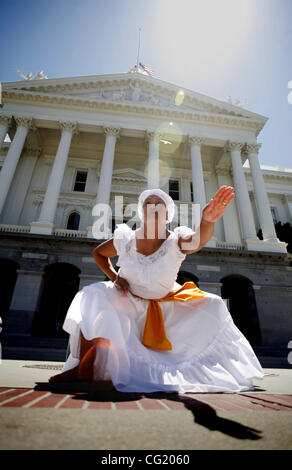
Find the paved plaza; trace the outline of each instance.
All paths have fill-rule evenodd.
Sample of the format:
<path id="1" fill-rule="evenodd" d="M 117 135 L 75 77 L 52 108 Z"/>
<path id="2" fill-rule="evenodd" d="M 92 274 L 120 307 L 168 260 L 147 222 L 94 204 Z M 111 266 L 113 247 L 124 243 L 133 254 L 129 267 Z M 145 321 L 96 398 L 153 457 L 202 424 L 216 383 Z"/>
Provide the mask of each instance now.
<path id="1" fill-rule="evenodd" d="M 49 384 L 48 379 L 62 368 L 63 362 L 9 360 L 1 360 L 0 369 L 0 425 L 1 429 L 0 450 L 82 450 L 87 449 L 152 450 L 194 450 L 198 449 L 207 450 L 228 449 L 241 450 L 292 450 L 292 368 L 264 369 L 266 375 L 263 380 L 253 379 L 254 390 L 240 393 L 190 393 L 184 394 L 159 392 L 150 394 L 136 393 L 124 393 L 113 390 L 100 390 L 95 383 Z"/>

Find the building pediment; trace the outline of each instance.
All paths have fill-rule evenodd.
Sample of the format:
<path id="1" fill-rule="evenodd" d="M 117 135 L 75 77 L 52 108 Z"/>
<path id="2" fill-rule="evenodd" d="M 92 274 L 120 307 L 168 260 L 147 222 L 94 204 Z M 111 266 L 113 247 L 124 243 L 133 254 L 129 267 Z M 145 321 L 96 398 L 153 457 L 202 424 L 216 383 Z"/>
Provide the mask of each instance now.
<path id="1" fill-rule="evenodd" d="M 146 180 L 145 174 L 143 172 L 130 168 L 124 168 L 122 169 L 115 169 L 113 172 L 113 179 L 117 180 L 138 181 L 142 181 Z"/>
<path id="2" fill-rule="evenodd" d="M 230 103 L 218 100 L 191 90 L 181 88 L 175 85 L 155 78 L 131 72 L 122 74 L 39 80 L 23 80 L 16 82 L 2 83 L 3 97 L 3 103 L 6 99 L 13 100 L 13 98 L 27 100 L 62 103 L 94 108 L 98 109 L 103 108 L 139 112 L 156 115 L 165 115 L 169 116 L 179 114 L 185 118 L 199 117 L 199 119 L 224 123 L 224 119 L 240 125 L 250 125 L 256 128 L 258 134 L 267 120 L 267 118 Z"/>

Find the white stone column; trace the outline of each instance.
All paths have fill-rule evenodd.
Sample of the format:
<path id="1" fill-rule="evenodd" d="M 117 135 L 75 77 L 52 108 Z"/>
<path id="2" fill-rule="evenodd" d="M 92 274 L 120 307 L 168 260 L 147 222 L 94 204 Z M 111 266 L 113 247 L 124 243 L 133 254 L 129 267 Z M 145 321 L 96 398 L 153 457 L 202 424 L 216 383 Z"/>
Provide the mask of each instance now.
<path id="1" fill-rule="evenodd" d="M 95 206 L 98 204 L 106 204 L 109 208 L 110 204 L 110 199 L 112 180 L 113 168 L 114 164 L 115 148 L 117 139 L 120 133 L 120 128 L 108 127 L 104 127 L 104 132 L 106 137 L 105 144 L 101 166 L 100 173 L 97 195 L 94 205 Z M 87 226 L 87 238 L 95 238 L 92 233 L 92 226 Z M 107 225 L 109 221 L 108 219 Z"/>
<path id="2" fill-rule="evenodd" d="M 181 187 L 181 197 L 180 197 L 183 202 L 188 202 L 190 201 L 191 191 L 189 179 L 189 176 L 184 176 L 183 174 L 181 181 L 182 182 Z"/>
<path id="3" fill-rule="evenodd" d="M 200 212 L 202 215 L 202 210 L 206 204 L 206 196 L 204 179 L 202 163 L 201 152 L 201 145 L 203 142 L 203 138 L 199 137 L 188 136 L 188 142 L 190 146 L 191 162 L 192 173 L 193 193 L 193 202 L 200 205 Z"/>
<path id="4" fill-rule="evenodd" d="M 101 166 L 99 182 L 96 203 L 101 203 L 110 204 L 110 197 L 112 181 L 113 168 L 114 164 L 115 148 L 117 138 L 120 132 L 120 128 L 104 127 L 104 132 L 106 136 L 105 144 L 102 162 Z"/>
<path id="5" fill-rule="evenodd" d="M 0 213 L 2 212 L 7 195 L 9 191 L 12 180 L 26 139 L 28 132 L 30 128 L 35 128 L 33 122 L 31 118 L 21 117 L 16 117 L 15 120 L 17 124 L 17 130 L 13 139 L 11 143 L 2 168 L 0 172 Z"/>
<path id="6" fill-rule="evenodd" d="M 282 197 L 282 201 L 285 205 L 287 207 L 285 207 L 289 221 L 291 224 L 292 222 L 292 201 L 289 200 L 289 195 L 288 193 L 284 193 Z"/>
<path id="7" fill-rule="evenodd" d="M 75 133 L 77 133 L 77 123 L 75 122 L 58 121 L 60 127 L 62 131 L 61 137 L 56 155 L 54 161 L 41 210 L 39 220 L 34 222 L 30 223 L 31 226 L 30 233 L 48 234 L 52 234 L 54 227 L 54 220 L 59 196 L 62 182 L 69 153 L 72 138 Z"/>
<path id="8" fill-rule="evenodd" d="M 202 217 L 202 212 L 207 203 L 206 199 L 206 195 L 204 178 L 201 151 L 201 146 L 204 141 L 203 137 L 192 136 L 188 136 L 187 141 L 190 147 L 191 165 L 192 174 L 193 196 L 193 204 L 200 204 L 200 220 Z M 213 234 L 211 238 L 205 246 L 210 247 L 216 247 L 216 236 Z"/>
<path id="9" fill-rule="evenodd" d="M 258 157 L 258 151 L 262 144 L 246 144 L 245 149 L 246 155 L 248 156 L 253 184 L 254 189 L 256 206 L 263 237 L 263 242 L 277 243 L 281 242 L 277 237 L 275 229 L 269 202 L 262 174 Z"/>
<path id="10" fill-rule="evenodd" d="M 231 156 L 235 193 L 235 199 L 237 206 L 240 222 L 242 238 L 248 249 L 257 249 L 259 247 L 253 248 L 253 242 L 259 242 L 256 232 L 254 219 L 246 181 L 242 164 L 241 155 L 241 150 L 245 144 L 243 143 L 233 141 L 226 144 L 231 152 Z"/>
<path id="11" fill-rule="evenodd" d="M 159 188 L 160 181 L 159 174 L 159 150 L 160 134 L 154 131 L 146 130 L 145 136 L 148 142 L 148 166 L 147 185 L 147 189 Z"/>
<path id="12" fill-rule="evenodd" d="M 239 224 L 238 214 L 236 210 L 235 200 L 233 199 L 227 208 L 223 215 L 221 219 L 223 224 L 225 239 L 226 242 L 233 243 L 241 243 L 240 222 Z M 218 184 L 219 189 L 222 185 L 231 186 L 234 184 L 230 180 L 231 177 L 229 169 L 225 168 L 217 168 L 215 171 L 217 176 Z"/>
<path id="13" fill-rule="evenodd" d="M 12 117 L 10 116 L 0 115 L 0 150 L 2 146 L 6 135 L 8 131 L 11 121 Z"/>
<path id="14" fill-rule="evenodd" d="M 21 223 L 21 218 L 23 214 L 23 210 L 35 166 L 42 150 L 41 147 L 37 147 L 33 148 L 27 145 L 26 145 L 20 160 L 13 178 L 13 190 L 9 191 L 6 199 L 4 208 L 2 212 L 1 223 L 14 225 L 25 225 Z"/>

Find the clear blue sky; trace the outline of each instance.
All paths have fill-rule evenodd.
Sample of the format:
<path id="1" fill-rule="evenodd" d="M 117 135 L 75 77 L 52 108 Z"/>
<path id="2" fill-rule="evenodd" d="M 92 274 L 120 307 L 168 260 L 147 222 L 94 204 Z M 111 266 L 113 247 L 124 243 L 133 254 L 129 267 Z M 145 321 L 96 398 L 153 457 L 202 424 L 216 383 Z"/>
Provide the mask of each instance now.
<path id="1" fill-rule="evenodd" d="M 41 70 L 50 78 L 121 73 L 126 72 L 136 63 L 138 46 L 139 26 L 141 30 L 140 60 L 155 71 L 155 77 L 224 101 L 227 95 L 245 102 L 243 107 L 270 118 L 258 137 L 258 142 L 263 143 L 258 156 L 261 164 L 292 167 L 292 105 L 288 101 L 288 82 L 292 80 L 292 0 L 87 0 L 1 0 L 0 53 L 1 59 L 0 82 L 21 80 L 16 71 L 36 73 Z"/>

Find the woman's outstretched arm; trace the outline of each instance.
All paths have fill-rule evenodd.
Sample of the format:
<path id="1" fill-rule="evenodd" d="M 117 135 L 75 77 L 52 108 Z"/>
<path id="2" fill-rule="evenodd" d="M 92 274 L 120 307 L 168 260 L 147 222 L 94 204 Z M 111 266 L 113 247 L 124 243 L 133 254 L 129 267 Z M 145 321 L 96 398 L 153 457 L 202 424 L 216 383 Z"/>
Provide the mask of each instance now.
<path id="1" fill-rule="evenodd" d="M 217 220 L 222 217 L 228 206 L 235 196 L 233 187 L 229 186 L 223 185 L 218 190 L 211 200 L 204 208 L 202 211 L 202 217 L 199 229 L 188 236 L 180 237 L 178 243 L 180 248 L 183 253 L 190 254 L 198 251 L 209 241 L 213 234 L 214 230 L 214 225 Z"/>

